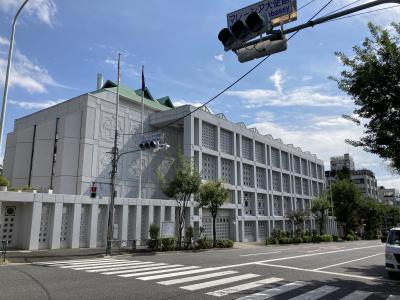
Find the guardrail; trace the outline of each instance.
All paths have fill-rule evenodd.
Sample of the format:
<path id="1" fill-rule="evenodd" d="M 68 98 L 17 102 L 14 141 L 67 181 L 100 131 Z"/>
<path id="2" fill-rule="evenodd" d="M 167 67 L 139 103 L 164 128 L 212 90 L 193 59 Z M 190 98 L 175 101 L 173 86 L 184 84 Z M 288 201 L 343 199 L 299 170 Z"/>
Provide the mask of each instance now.
<path id="1" fill-rule="evenodd" d="M 6 258 L 7 251 L 7 247 L 8 241 L 6 240 L 0 240 L 0 257 L 1 257 L 3 262 L 5 262 Z"/>

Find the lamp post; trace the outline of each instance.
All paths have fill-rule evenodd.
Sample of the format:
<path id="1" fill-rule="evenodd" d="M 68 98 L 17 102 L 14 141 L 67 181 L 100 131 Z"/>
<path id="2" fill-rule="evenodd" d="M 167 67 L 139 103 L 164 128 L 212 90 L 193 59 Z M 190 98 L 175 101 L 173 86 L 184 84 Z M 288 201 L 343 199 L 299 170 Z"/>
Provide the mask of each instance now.
<path id="1" fill-rule="evenodd" d="M 10 74 L 11 65 L 13 50 L 14 39 L 16 23 L 18 17 L 20 13 L 29 0 L 25 0 L 20 7 L 17 12 L 13 20 L 9 47 L 8 60 L 7 64 L 5 80 L 3 98 L 1 115 L 0 122 L 0 153 L 1 151 L 4 125 L 6 108 L 8 94 L 9 72 Z"/>

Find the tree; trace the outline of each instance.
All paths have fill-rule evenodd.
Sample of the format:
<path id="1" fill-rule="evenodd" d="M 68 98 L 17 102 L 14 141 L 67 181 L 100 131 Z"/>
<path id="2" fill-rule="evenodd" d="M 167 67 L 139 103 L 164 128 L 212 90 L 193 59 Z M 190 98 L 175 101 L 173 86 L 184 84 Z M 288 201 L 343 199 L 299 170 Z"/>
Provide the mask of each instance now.
<path id="1" fill-rule="evenodd" d="M 199 207 L 209 208 L 213 221 L 213 247 L 216 248 L 216 219 L 218 210 L 227 200 L 229 195 L 229 191 L 225 188 L 221 182 L 217 181 L 208 181 L 200 186 L 199 195 Z"/>
<path id="2" fill-rule="evenodd" d="M 296 235 L 299 236 L 301 231 L 303 230 L 304 222 L 307 217 L 307 214 L 304 212 L 300 210 L 295 210 L 297 211 L 292 211 L 288 216 L 289 220 L 290 220 L 294 223 Z"/>
<path id="3" fill-rule="evenodd" d="M 332 191 L 332 197 L 334 210 L 336 218 L 338 222 L 342 223 L 344 230 L 344 236 L 347 236 L 349 229 L 354 230 L 358 224 L 359 216 L 358 212 L 362 197 L 361 194 L 357 188 L 351 181 L 347 180 L 338 180 L 333 183 L 331 187 Z"/>
<path id="4" fill-rule="evenodd" d="M 360 140 L 345 140 L 350 144 L 357 147 L 362 147 L 365 151 L 373 153 L 388 161 L 396 172 L 400 173 L 400 100 L 400 24 L 392 23 L 391 28 L 393 33 L 389 33 L 389 29 L 383 29 L 369 22 L 368 26 L 372 37 L 366 38 L 362 45 L 353 47 L 354 54 L 351 58 L 340 52 L 335 53 L 346 69 L 342 71 L 340 78 L 330 78 L 337 82 L 339 88 L 351 96 L 356 106 L 352 116 L 343 116 L 359 125 L 363 124 L 365 130 Z"/>
<path id="5" fill-rule="evenodd" d="M 379 231 L 383 223 L 384 211 L 384 205 L 378 203 L 375 199 L 367 198 L 362 200 L 359 210 L 360 219 L 362 220 L 365 225 L 364 231 L 364 235 L 366 239 L 371 239 L 378 238 Z"/>
<path id="6" fill-rule="evenodd" d="M 178 207 L 178 248 L 181 249 L 182 243 L 182 238 L 186 213 L 186 209 L 192 196 L 198 192 L 201 182 L 201 178 L 199 172 L 194 168 L 193 164 L 180 153 L 179 152 L 177 159 L 173 159 L 173 168 L 175 173 L 171 179 L 167 181 L 164 176 L 163 177 L 159 168 L 157 171 L 157 175 L 159 179 L 161 190 L 167 197 L 175 199 Z"/>
<path id="7" fill-rule="evenodd" d="M 318 225 L 320 234 L 323 234 L 324 229 L 328 213 L 328 210 L 332 208 L 332 206 L 329 200 L 328 199 L 328 194 L 325 192 L 313 199 L 311 210 L 315 216 L 316 217 L 316 221 Z"/>

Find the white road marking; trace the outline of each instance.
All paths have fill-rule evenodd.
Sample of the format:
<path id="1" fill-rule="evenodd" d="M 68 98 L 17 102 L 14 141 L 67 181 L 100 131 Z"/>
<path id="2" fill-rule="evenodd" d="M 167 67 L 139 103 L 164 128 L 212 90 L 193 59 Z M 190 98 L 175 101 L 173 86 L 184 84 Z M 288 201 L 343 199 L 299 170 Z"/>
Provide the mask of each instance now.
<path id="1" fill-rule="evenodd" d="M 224 272 L 219 272 L 194 276 L 176 279 L 158 282 L 156 283 L 163 285 L 171 285 L 184 283 L 194 281 L 206 279 L 228 275 L 237 273 L 237 271 L 222 271 Z"/>
<path id="2" fill-rule="evenodd" d="M 334 275 L 346 277 L 362 279 L 376 281 L 374 280 L 389 281 L 385 279 L 377 277 L 363 276 L 352 274 L 341 273 L 333 272 L 318 270 L 313 270 L 295 267 L 281 265 L 277 265 L 264 263 L 256 263 L 256 264 L 273 267 L 288 269 L 306 272 L 318 273 L 330 275 Z"/>
<path id="3" fill-rule="evenodd" d="M 380 254 L 376 254 L 360 258 L 352 260 L 339 263 L 330 265 L 329 266 L 325 266 L 320 268 L 313 269 L 316 270 L 321 270 L 337 266 L 350 263 L 357 261 L 363 260 L 366 259 L 380 255 L 382 255 L 385 253 L 378 253 Z"/>
<path id="4" fill-rule="evenodd" d="M 338 287 L 328 286 L 327 287 L 326 285 L 319 288 L 312 290 L 308 292 L 292 298 L 289 299 L 291 300 L 313 300 L 318 299 L 331 293 L 339 289 Z"/>
<path id="5" fill-rule="evenodd" d="M 94 259 L 90 260 L 69 260 L 57 261 L 39 262 L 33 262 L 32 264 L 44 265 L 48 265 L 65 264 L 84 263 L 96 262 L 107 261 L 115 261 L 115 259 Z"/>
<path id="6" fill-rule="evenodd" d="M 77 267 L 73 267 L 74 270 L 89 270 L 98 269 L 115 267 L 119 267 L 126 266 L 127 264 L 127 262 L 117 262 L 119 263 L 105 264 L 94 265 L 83 267 L 81 266 Z M 153 262 L 147 262 L 145 265 L 152 265 L 155 263 Z M 132 263 L 132 265 L 144 265 L 143 263 Z"/>
<path id="7" fill-rule="evenodd" d="M 340 299 L 343 300 L 361 300 L 365 299 L 374 293 L 372 292 L 370 292 L 357 290 L 343 298 Z"/>
<path id="8" fill-rule="evenodd" d="M 103 262 L 91 263 L 79 264 L 61 265 L 62 266 L 56 265 L 56 267 L 63 268 L 72 268 L 85 267 L 89 267 L 99 265 L 104 265 L 104 266 L 112 264 L 122 263 L 126 263 L 126 261 L 112 261 L 108 262 Z"/>
<path id="9" fill-rule="evenodd" d="M 156 266 L 157 267 L 143 267 L 142 265 L 140 269 L 135 269 L 133 268 L 125 270 L 115 271 L 102 273 L 100 274 L 107 275 L 115 275 L 127 273 L 133 274 L 131 273 L 136 272 L 134 273 L 139 272 L 155 270 L 168 269 L 178 267 L 183 267 L 183 265 L 181 265 L 177 264 L 177 265 Z"/>
<path id="10" fill-rule="evenodd" d="M 181 287 L 179 288 L 192 291 L 194 291 L 215 286 L 226 284 L 252 278 L 258 277 L 261 276 L 257 274 L 253 274 L 249 273 L 249 274 L 240 275 L 232 277 L 217 280 L 200 283 Z"/>
<path id="11" fill-rule="evenodd" d="M 151 264 L 145 264 L 135 265 L 129 264 L 116 267 L 102 267 L 101 269 L 87 270 L 87 272 L 101 272 L 116 271 L 120 270 L 133 269 L 144 268 L 148 266 L 151 267 L 168 265 L 165 263 L 153 263 Z"/>
<path id="12" fill-rule="evenodd" d="M 257 281 L 244 284 L 231 287 L 207 293 L 206 294 L 213 296 L 220 297 L 246 290 L 258 287 L 264 285 L 281 281 L 284 280 L 280 278 L 276 278 L 272 277 L 273 278 L 269 278 Z"/>
<path id="13" fill-rule="evenodd" d="M 180 272 L 176 273 L 168 274 L 164 274 L 151 276 L 141 277 L 137 279 L 141 280 L 145 280 L 144 281 L 150 280 L 167 278 L 171 277 L 175 277 L 185 275 L 195 274 L 198 273 L 202 273 L 216 270 L 216 268 L 206 268 L 202 269 L 194 270 Z"/>
<path id="14" fill-rule="evenodd" d="M 273 252 L 269 252 L 259 253 L 252 254 L 238 255 L 242 257 L 257 256 L 262 255 L 275 254 L 283 252 L 281 251 L 277 251 Z"/>
<path id="15" fill-rule="evenodd" d="M 391 295 L 390 294 L 388 298 L 385 299 L 388 300 L 400 300 L 400 296 Z"/>
<path id="16" fill-rule="evenodd" d="M 273 297 L 299 288 L 308 285 L 309 283 L 301 281 L 297 281 L 295 282 L 283 285 L 279 287 L 274 288 L 265 290 L 257 293 L 239 298 L 236 300 L 261 300 L 268 299 Z"/>
<path id="17" fill-rule="evenodd" d="M 130 277 L 143 276 L 155 274 L 165 273 L 172 272 L 176 272 L 184 270 L 188 270 L 200 268 L 197 266 L 189 266 L 187 267 L 176 268 L 172 268 L 165 270 L 163 270 L 159 271 L 159 270 L 148 272 L 144 272 L 138 273 L 138 272 L 121 275 L 119 275 L 117 276 L 124 277 Z M 173 274 L 165 274 L 163 274 L 168 276 L 166 277 L 170 277 Z M 143 280 L 144 279 L 138 278 L 139 279 Z M 157 274 L 156 276 L 158 276 Z M 159 276 L 161 276 L 160 274 Z"/>

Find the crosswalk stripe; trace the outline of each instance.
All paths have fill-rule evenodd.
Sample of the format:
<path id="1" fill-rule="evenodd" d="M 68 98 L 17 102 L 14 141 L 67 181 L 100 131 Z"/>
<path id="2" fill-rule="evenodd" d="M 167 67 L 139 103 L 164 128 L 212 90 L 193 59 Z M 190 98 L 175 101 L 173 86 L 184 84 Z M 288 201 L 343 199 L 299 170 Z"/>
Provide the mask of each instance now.
<path id="1" fill-rule="evenodd" d="M 107 262 L 103 263 L 103 262 L 95 264 L 76 265 L 72 265 L 58 266 L 61 268 L 80 268 L 85 267 L 102 266 L 106 266 L 119 263 L 126 263 L 126 261 L 123 261 L 119 262 Z M 136 264 L 145 263 L 153 263 L 151 262 L 141 262 L 139 263 Z"/>
<path id="2" fill-rule="evenodd" d="M 158 282 L 156 283 L 163 285 L 171 285 L 183 283 L 200 280 L 228 275 L 237 273 L 237 271 L 223 271 L 225 272 L 220 272 L 208 274 L 206 274 L 194 276 L 182 278 L 170 280 Z"/>
<path id="3" fill-rule="evenodd" d="M 272 277 L 273 278 L 269 278 L 257 281 L 244 284 L 231 287 L 207 293 L 206 294 L 213 296 L 220 297 L 225 296 L 229 294 L 235 293 L 246 290 L 258 287 L 267 284 L 278 282 L 283 280 L 282 278 L 278 278 Z"/>
<path id="4" fill-rule="evenodd" d="M 296 282 L 289 283 L 275 288 L 269 289 L 250 295 L 239 298 L 236 300 L 261 300 L 268 299 L 281 294 L 294 290 L 309 284 L 309 283 L 301 281 L 294 281 Z"/>
<path id="5" fill-rule="evenodd" d="M 159 266 L 153 267 L 153 264 L 152 267 L 146 267 L 138 269 L 131 269 L 116 271 L 101 273 L 104 275 L 115 275 L 127 273 L 140 272 L 154 270 L 168 269 L 178 267 L 183 267 L 183 265 L 182 265 L 176 264 L 178 265 L 171 265 Z M 154 265 L 156 265 L 155 263 Z"/>
<path id="6" fill-rule="evenodd" d="M 290 300 L 313 300 L 318 299 L 339 289 L 338 287 L 328 286 L 327 287 L 326 285 L 321 287 L 310 291 L 306 293 L 300 295 L 296 297 L 291 298 Z"/>
<path id="7" fill-rule="evenodd" d="M 365 299 L 370 296 L 374 292 L 370 292 L 357 290 L 348 295 L 343 298 L 340 299 L 342 300 L 361 300 Z"/>
<path id="8" fill-rule="evenodd" d="M 86 271 L 89 272 L 100 272 L 98 273 L 104 272 L 115 271 L 131 269 L 146 268 L 146 267 L 161 266 L 168 265 L 165 263 L 153 263 L 151 264 L 139 264 L 141 265 L 134 264 L 130 264 L 114 267 L 105 267 L 100 269 L 88 270 Z"/>
<path id="9" fill-rule="evenodd" d="M 132 277 L 149 275 L 162 273 L 175 272 L 183 270 L 187 270 L 199 268 L 198 266 L 187 266 L 189 267 L 176 268 L 164 270 L 158 271 L 160 270 L 155 271 L 147 272 L 136 273 L 138 272 L 128 274 L 120 275 L 117 276 L 124 277 Z M 168 274 L 171 275 L 173 274 Z M 138 279 L 140 279 L 139 277 Z"/>
<path id="10" fill-rule="evenodd" d="M 181 287 L 179 288 L 183 289 L 193 291 L 210 287 L 226 284 L 243 280 L 253 278 L 261 276 L 257 274 L 253 274 L 249 273 L 249 274 L 240 275 L 232 277 L 217 280 L 200 283 Z"/>
<path id="11" fill-rule="evenodd" d="M 71 260 L 55 261 L 37 262 L 33 263 L 39 265 L 45 265 L 62 264 L 67 264 L 80 263 L 93 262 L 110 261 L 114 261 L 114 259 L 93 259 L 91 260 Z"/>
<path id="12" fill-rule="evenodd" d="M 202 273 L 211 271 L 215 271 L 215 268 L 203 268 L 205 269 L 200 269 L 187 271 L 170 274 L 153 275 L 153 276 L 140 277 L 137 279 L 145 281 L 150 280 L 154 280 L 172 277 L 176 277 L 184 275 L 189 275 L 198 273 Z"/>
<path id="13" fill-rule="evenodd" d="M 126 266 L 126 265 L 130 263 L 124 262 L 117 262 L 119 263 L 107 264 L 93 265 L 84 267 L 80 266 L 72 268 L 75 270 L 87 270 L 98 269 L 116 267 Z M 132 263 L 132 265 L 143 265 L 143 263 Z M 144 265 L 151 265 L 155 263 L 151 262 L 148 262 L 148 263 Z"/>

